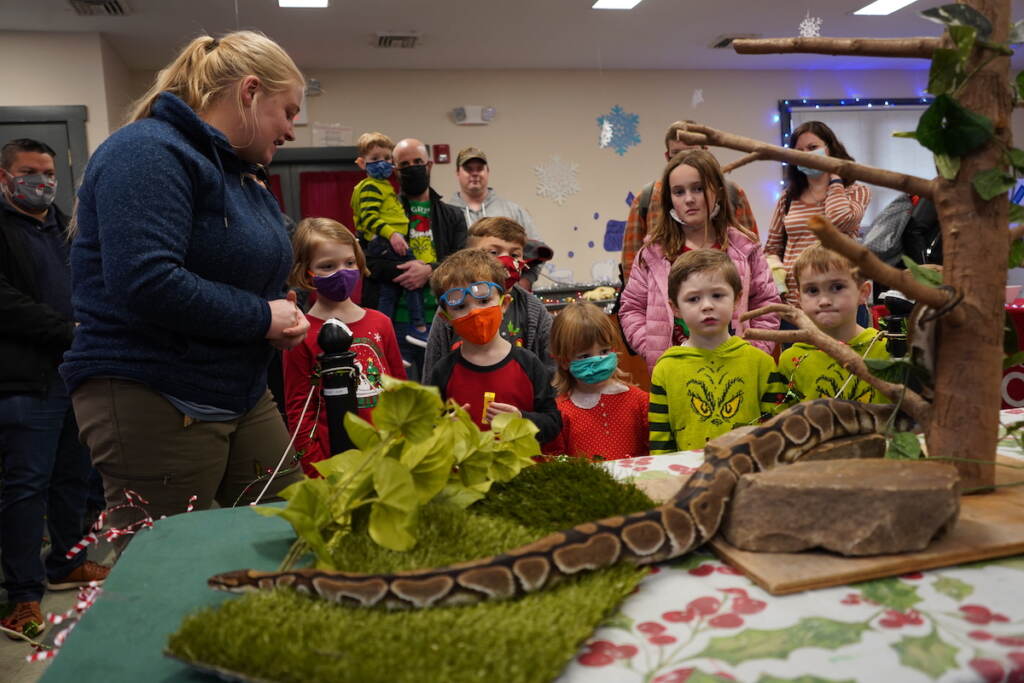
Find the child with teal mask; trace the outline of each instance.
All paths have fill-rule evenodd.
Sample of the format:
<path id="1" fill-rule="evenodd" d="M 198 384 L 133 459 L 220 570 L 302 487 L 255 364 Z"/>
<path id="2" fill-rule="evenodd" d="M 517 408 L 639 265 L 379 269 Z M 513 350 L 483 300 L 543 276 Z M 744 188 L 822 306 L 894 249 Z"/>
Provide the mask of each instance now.
<path id="1" fill-rule="evenodd" d="M 543 452 L 549 455 L 566 455 L 604 460 L 648 455 L 647 393 L 629 383 L 625 374 L 618 366 L 617 347 L 622 346 L 615 325 L 604 311 L 592 303 L 576 302 L 569 305 L 556 316 L 552 326 L 549 349 L 556 362 L 555 387 L 558 394 L 556 401 L 563 423 L 562 431 L 556 439 L 544 445 Z"/>

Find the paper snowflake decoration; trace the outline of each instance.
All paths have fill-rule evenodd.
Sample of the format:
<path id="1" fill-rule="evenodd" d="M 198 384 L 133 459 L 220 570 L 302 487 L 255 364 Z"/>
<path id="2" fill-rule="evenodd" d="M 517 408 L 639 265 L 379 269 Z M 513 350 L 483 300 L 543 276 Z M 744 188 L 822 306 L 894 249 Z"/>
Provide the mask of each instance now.
<path id="1" fill-rule="evenodd" d="M 599 136 L 599 147 L 604 148 L 610 146 L 613 136 L 613 130 L 611 122 L 606 120 L 601 123 L 601 130 Z"/>
<path id="2" fill-rule="evenodd" d="M 581 188 L 577 180 L 578 163 L 562 161 L 558 156 L 551 156 L 545 164 L 535 166 L 533 170 L 537 177 L 536 189 L 538 196 L 550 198 L 560 206 L 564 204 L 568 197 L 579 192 Z"/>
<path id="3" fill-rule="evenodd" d="M 603 138 L 606 124 L 612 129 L 608 145 L 601 146 L 613 147 L 618 155 L 623 156 L 628 148 L 637 144 L 641 141 L 637 128 L 639 120 L 639 114 L 625 112 L 619 105 L 612 107 L 610 113 L 596 118 L 601 129 Z"/>
<path id="4" fill-rule="evenodd" d="M 691 103 L 692 108 L 696 108 L 696 107 L 704 102 L 704 98 L 702 89 L 695 89 L 692 94 Z"/>
<path id="5" fill-rule="evenodd" d="M 799 25 L 799 33 L 800 37 L 808 38 L 819 37 L 821 36 L 821 28 L 823 21 L 821 18 L 815 17 L 811 17 L 808 9 L 804 20 L 801 21 Z"/>

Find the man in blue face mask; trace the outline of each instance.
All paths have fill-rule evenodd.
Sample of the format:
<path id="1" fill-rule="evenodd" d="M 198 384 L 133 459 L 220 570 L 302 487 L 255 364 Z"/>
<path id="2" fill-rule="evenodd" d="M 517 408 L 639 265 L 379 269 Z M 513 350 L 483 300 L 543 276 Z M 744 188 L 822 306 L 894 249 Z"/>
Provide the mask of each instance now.
<path id="1" fill-rule="evenodd" d="M 86 450 L 78 441 L 78 430 L 67 391 L 56 370 L 64 351 L 70 347 L 73 331 L 66 217 L 53 203 L 56 188 L 55 153 L 49 146 L 31 139 L 15 139 L 0 148 L 0 453 L 3 479 L 0 494 L 0 540 L 4 588 L 14 609 L 0 624 L 19 633 L 33 635 L 44 628 L 40 605 L 47 581 L 51 589 L 70 588 L 105 579 L 109 569 L 85 560 L 85 552 L 66 559 L 66 553 L 82 537 L 91 468 Z M 42 536 L 49 535 L 52 546 L 45 563 L 40 558 Z"/>

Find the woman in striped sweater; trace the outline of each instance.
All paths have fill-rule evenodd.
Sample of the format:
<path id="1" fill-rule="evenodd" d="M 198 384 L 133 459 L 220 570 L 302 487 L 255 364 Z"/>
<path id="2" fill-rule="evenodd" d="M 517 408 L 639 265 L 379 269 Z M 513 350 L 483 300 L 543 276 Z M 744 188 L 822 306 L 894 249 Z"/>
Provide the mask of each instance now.
<path id="1" fill-rule="evenodd" d="M 808 247 L 816 243 L 817 239 L 807 226 L 809 218 L 814 215 L 824 215 L 841 231 L 854 237 L 858 235 L 862 218 L 872 195 L 867 185 L 844 180 L 836 175 L 800 166 L 786 165 L 788 184 L 778 201 L 772 216 L 765 251 L 766 256 L 773 269 L 785 268 L 787 290 L 785 297 L 787 303 L 798 305 L 798 290 L 792 267 L 798 256 Z M 818 121 L 808 121 L 798 127 L 791 136 L 795 149 L 853 161 L 852 157 L 828 126 Z"/>

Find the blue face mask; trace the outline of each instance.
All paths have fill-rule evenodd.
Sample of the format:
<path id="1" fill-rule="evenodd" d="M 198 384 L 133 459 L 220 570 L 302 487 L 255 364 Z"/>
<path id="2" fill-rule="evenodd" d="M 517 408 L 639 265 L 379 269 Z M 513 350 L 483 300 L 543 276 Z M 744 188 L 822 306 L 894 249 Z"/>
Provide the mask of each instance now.
<path id="1" fill-rule="evenodd" d="M 365 169 L 370 177 L 381 180 L 389 178 L 392 174 L 394 169 L 394 166 L 392 162 L 385 160 L 376 161 L 367 163 L 366 162 Z"/>
<path id="2" fill-rule="evenodd" d="M 808 177 L 817 177 L 824 173 L 822 170 L 810 168 L 800 165 L 797 166 L 799 171 L 803 173 Z M 808 153 L 816 154 L 822 156 L 826 156 L 826 150 L 823 146 Z"/>
<path id="3" fill-rule="evenodd" d="M 613 352 L 602 356 L 595 356 L 571 361 L 569 365 L 569 371 L 576 379 L 588 384 L 594 384 L 602 382 L 610 378 L 617 368 L 618 358 L 617 354 Z"/>

